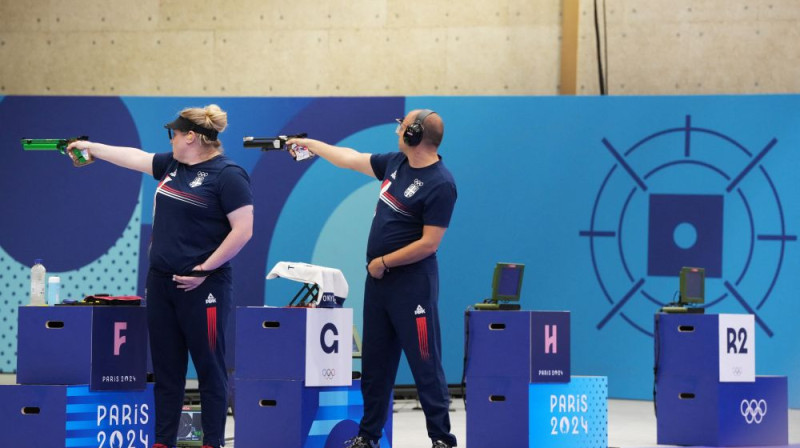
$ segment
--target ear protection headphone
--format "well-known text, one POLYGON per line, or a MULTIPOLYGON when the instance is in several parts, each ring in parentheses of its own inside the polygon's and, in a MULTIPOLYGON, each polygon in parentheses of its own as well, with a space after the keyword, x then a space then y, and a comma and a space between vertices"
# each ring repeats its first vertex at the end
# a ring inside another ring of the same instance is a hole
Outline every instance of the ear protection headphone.
POLYGON ((428 109, 424 109, 418 113, 413 123, 407 126, 403 134, 403 141, 410 146, 417 146, 422 140, 424 131, 423 122, 429 115, 437 113, 435 111, 428 109))

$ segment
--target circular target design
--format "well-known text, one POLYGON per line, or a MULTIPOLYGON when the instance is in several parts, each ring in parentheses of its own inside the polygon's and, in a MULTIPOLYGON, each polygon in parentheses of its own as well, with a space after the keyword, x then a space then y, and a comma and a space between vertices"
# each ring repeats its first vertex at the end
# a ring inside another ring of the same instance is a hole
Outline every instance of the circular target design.
POLYGON ((784 209, 776 184, 763 164, 764 158, 779 147, 777 138, 768 138, 752 148, 721 132, 693 125, 689 114, 683 126, 664 129, 645 136, 627 147, 604 137, 601 142, 612 162, 597 190, 587 229, 580 230, 579 236, 586 239, 596 280, 609 306, 607 313, 597 323, 598 330, 618 318, 638 331, 652 337, 652 315, 658 308, 676 301, 679 271, 684 266, 702 267, 706 270, 705 309, 731 300, 743 311, 754 315, 757 323, 770 338, 774 334, 758 313, 767 302, 780 275, 787 243, 796 241, 797 237, 787 233, 784 209))

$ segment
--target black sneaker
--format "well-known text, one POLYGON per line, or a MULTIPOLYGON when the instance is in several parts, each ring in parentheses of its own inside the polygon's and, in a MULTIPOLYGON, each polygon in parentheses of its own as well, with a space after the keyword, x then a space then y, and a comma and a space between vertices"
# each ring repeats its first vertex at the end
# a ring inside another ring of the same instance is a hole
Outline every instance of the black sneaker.
POLYGON ((371 441, 366 438, 362 436, 358 436, 346 441, 345 442, 345 448, 379 448, 379 441, 371 441))
POLYGON ((449 445, 443 441, 439 440, 437 440, 433 442, 432 448, 454 448, 450 445, 449 445))

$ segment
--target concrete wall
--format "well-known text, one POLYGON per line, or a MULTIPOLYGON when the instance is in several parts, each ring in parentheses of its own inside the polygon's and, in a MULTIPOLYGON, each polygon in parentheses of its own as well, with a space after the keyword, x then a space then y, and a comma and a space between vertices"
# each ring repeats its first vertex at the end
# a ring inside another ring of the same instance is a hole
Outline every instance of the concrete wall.
MULTIPOLYGON (((559 92, 561 0, 304 0, 282 1, 246 0, 30 0, 0 0, 0 94, 91 95, 356 96, 410 95, 553 95, 559 92)), ((760 93, 800 92, 800 0, 598 0, 605 9, 608 61, 610 94, 760 93)), ((578 93, 599 93, 593 15, 593 0, 580 0, 578 93)))
MULTIPOLYGON (((606 0, 609 76, 608 91, 612 94, 648 94, 795 93, 800 91, 800 13, 800 0, 671 0, 667 2, 652 0, 606 0)), ((582 0, 579 78, 579 92, 596 93, 598 87, 591 1, 582 0)))

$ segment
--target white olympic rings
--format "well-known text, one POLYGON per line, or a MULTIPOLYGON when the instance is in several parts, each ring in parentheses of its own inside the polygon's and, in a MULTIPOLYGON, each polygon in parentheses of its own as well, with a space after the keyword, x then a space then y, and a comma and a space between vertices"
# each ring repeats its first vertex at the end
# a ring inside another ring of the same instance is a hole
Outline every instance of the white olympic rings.
POLYGON ((763 399, 758 400, 752 399, 751 400, 743 399, 740 404, 740 412, 748 424, 757 423, 755 424, 760 424, 767 412, 767 402, 763 399))

